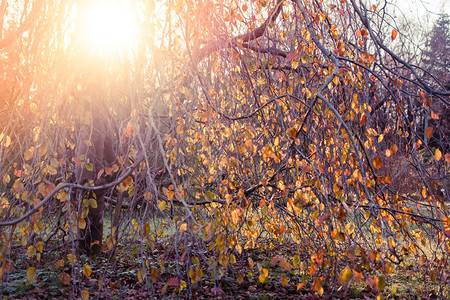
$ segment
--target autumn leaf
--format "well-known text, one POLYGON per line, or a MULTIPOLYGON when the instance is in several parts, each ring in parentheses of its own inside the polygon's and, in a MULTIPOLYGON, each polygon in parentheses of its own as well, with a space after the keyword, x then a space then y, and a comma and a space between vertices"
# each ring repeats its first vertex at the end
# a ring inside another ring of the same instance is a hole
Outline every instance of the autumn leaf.
POLYGON ((28 282, 32 283, 33 282, 36 280, 36 268, 34 267, 29 267, 27 270, 27 278, 28 282))
POLYGON ((266 283, 266 281, 268 277, 268 270, 264 268, 262 268, 261 271, 259 278, 259 281, 262 283, 266 283))
POLYGON ((240 284, 242 284, 244 280, 244 279, 243 275, 239 273, 236 279, 236 281, 240 284))
POLYGON ((340 278, 341 282, 345 284, 346 283, 352 278, 353 274, 352 270, 348 267, 346 267, 341 274, 340 278))
POLYGON ((90 266, 86 264, 87 265, 84 265, 83 269, 83 273, 88 277, 90 277, 92 270, 90 266))
POLYGON ((439 119, 439 114, 438 116, 435 112, 431 111, 431 118, 437 120, 439 119))
POLYGON ((181 225, 179 229, 180 232, 184 232, 187 231, 187 225, 188 224, 185 223, 181 224, 181 225))
POLYGON ((359 126, 364 126, 366 124, 367 120, 366 114, 364 112, 361 116, 361 117, 360 121, 359 126))
POLYGON ((82 289, 80 295, 81 293, 81 299, 84 300, 88 300, 89 298, 89 293, 86 289, 82 289))
POLYGON ((391 39, 393 42, 396 38, 398 34, 396 30, 394 29, 393 28, 391 35, 391 39))
POLYGON ((442 159, 442 154, 440 150, 438 149, 436 149, 434 156, 437 161, 440 161, 441 157, 442 159))
POLYGON ((382 166, 382 161, 380 157, 376 157, 373 161, 373 164, 376 169, 380 169, 382 166))
POLYGON ((433 135, 434 129, 433 127, 429 127, 425 129, 425 135, 428 140, 431 139, 432 135, 433 135))
POLYGON ((320 291, 318 290, 322 288, 321 283, 319 278, 315 278, 313 286, 311 288, 312 291, 320 291))
POLYGON ((394 144, 392 146, 391 144, 390 150, 392 154, 395 154, 398 150, 398 146, 394 144))
MULTIPOLYGON (((139 269, 138 274, 137 272, 137 276, 139 283, 143 283, 145 280, 145 273, 143 269, 139 269)), ((178 285, 179 284, 175 285, 178 286, 178 285)))
POLYGON ((24 159, 27 161, 31 159, 33 155, 34 151, 34 147, 32 145, 29 149, 24 152, 24 159))
POLYGON ((64 272, 60 274, 60 278, 61 282, 65 285, 69 285, 70 283, 70 275, 64 272))
POLYGON ((288 281, 288 280, 284 275, 281 282, 282 287, 285 287, 288 281))

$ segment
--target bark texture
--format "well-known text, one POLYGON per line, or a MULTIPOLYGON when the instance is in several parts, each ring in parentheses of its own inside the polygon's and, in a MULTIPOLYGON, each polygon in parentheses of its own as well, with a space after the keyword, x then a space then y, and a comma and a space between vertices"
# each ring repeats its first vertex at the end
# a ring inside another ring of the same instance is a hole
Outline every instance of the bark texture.
MULTIPOLYGON (((112 138, 107 119, 100 114, 94 115, 91 125, 83 125, 80 130, 77 155, 82 161, 81 165, 76 168, 77 183, 82 184, 93 182, 96 186, 105 184, 106 182, 104 175, 98 176, 100 170, 105 167, 104 160, 110 164, 114 163, 115 157, 112 145, 112 138), (92 168, 86 167, 86 164, 91 164, 92 168)), ((86 221, 86 227, 79 230, 79 250, 89 255, 98 255, 101 253, 103 232, 103 213, 105 205, 105 190, 98 190, 98 191, 86 193, 80 196, 79 200, 80 208, 80 212, 85 208, 86 199, 95 199, 97 207, 89 206, 86 221)))

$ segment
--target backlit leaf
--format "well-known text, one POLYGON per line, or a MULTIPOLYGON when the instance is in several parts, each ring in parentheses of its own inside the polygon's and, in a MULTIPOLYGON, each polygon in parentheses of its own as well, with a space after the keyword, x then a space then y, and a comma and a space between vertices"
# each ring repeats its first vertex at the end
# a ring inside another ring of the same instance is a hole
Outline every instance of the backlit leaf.
POLYGON ((382 166, 382 161, 380 157, 376 157, 373 161, 373 164, 376 169, 380 169, 382 166))
POLYGON ((394 29, 393 28, 391 35, 391 39, 392 41, 395 40, 398 34, 396 30, 394 29))
POLYGON ((434 156, 437 161, 440 161, 441 157, 442 159, 442 154, 440 150, 438 149, 436 149, 434 156))
POLYGON ((346 283, 352 278, 353 274, 352 270, 348 267, 346 267, 341 274, 340 278, 341 282, 345 284, 346 283))

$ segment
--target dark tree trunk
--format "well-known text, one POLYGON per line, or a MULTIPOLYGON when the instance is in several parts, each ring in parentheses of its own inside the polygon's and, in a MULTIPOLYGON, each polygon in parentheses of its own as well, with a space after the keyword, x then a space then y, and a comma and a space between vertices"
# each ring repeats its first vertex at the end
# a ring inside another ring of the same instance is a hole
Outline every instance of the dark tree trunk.
MULTIPOLYGON (((115 158, 114 152, 112 148, 112 141, 107 119, 97 112, 93 112, 93 116, 92 125, 83 125, 80 131, 78 146, 77 157, 82 159, 81 165, 77 167, 76 174, 78 184, 85 184, 92 181, 96 186, 102 185, 106 183, 105 174, 98 177, 99 171, 104 167, 104 160, 111 164, 115 158), (86 166, 87 162, 90 164, 88 168, 86 166)), ((79 237, 79 250, 89 255, 100 255, 102 247, 103 225, 103 214, 105 203, 104 197, 106 192, 105 190, 100 190, 93 192, 85 193, 79 197, 80 217, 82 211, 88 209, 85 228, 79 230, 78 239, 79 237), (90 199, 96 199, 96 206, 87 204, 90 199)))

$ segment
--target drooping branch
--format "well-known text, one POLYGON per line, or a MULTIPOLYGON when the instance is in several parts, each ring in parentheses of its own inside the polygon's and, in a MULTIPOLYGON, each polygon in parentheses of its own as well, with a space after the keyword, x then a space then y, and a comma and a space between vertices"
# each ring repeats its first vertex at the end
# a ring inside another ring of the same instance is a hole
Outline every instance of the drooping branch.
POLYGON ((57 192, 66 188, 83 190, 90 191, 94 191, 108 189, 113 187, 119 184, 125 180, 139 165, 143 160, 143 156, 140 156, 130 168, 117 179, 110 183, 98 186, 87 186, 78 184, 70 183, 66 183, 58 186, 46 197, 37 205, 32 209, 20 217, 10 221, 0 223, 0 227, 10 226, 15 225, 23 221, 33 215, 51 199, 55 196, 57 192))
POLYGON ((244 34, 236 36, 230 39, 226 40, 218 40, 210 41, 203 47, 194 52, 194 64, 196 64, 204 58, 213 52, 232 47, 237 46, 242 43, 247 43, 251 41, 255 40, 261 37, 266 31, 268 27, 279 15, 282 10, 284 0, 278 0, 273 10, 270 12, 268 17, 263 24, 262 24, 257 28, 244 34))

